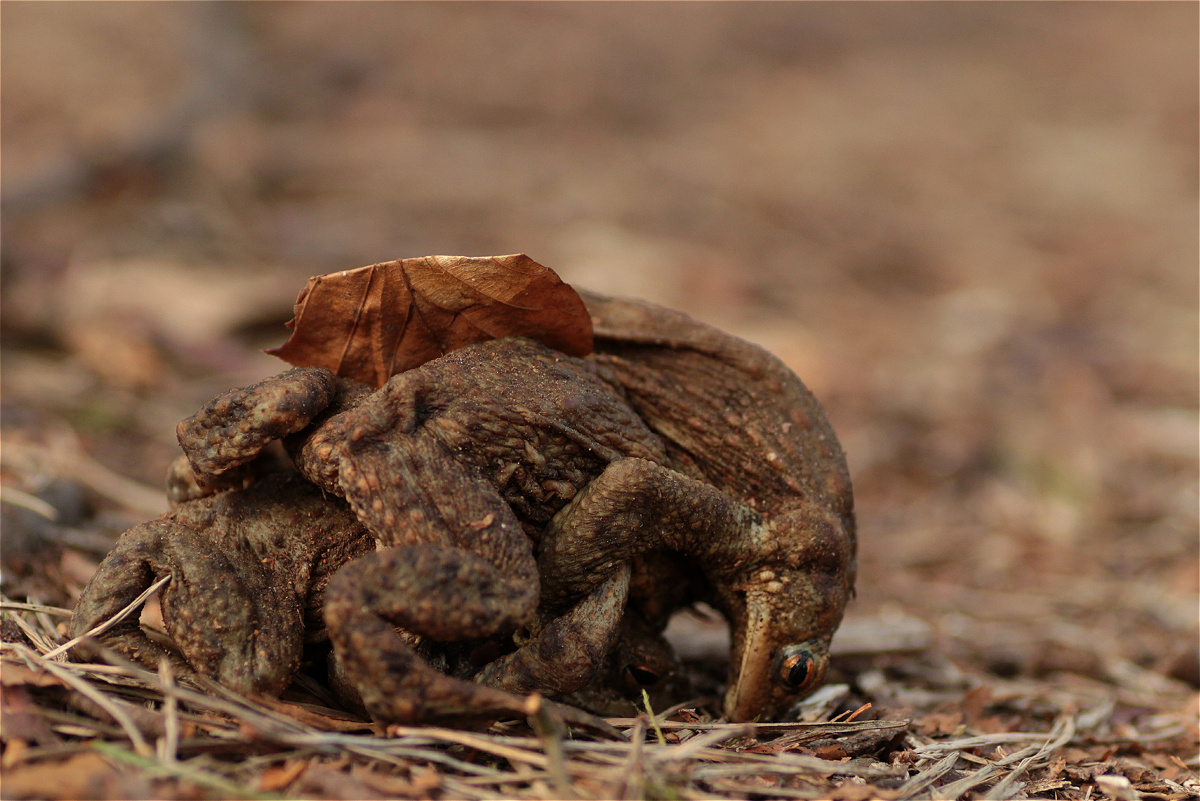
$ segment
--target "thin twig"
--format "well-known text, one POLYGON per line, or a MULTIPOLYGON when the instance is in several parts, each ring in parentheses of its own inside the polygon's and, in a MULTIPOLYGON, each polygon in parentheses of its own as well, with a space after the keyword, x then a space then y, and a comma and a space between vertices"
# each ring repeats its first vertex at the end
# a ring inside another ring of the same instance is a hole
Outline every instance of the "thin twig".
POLYGON ((536 693, 530 696, 526 705, 528 712, 528 721, 540 738, 548 763, 548 771, 557 794, 563 799, 576 797, 565 765, 562 745, 564 729, 562 722, 552 715, 548 707, 542 700, 541 695, 536 693))
POLYGON ((86 638, 98 636, 120 622, 144 604, 146 600, 171 580, 172 576, 168 574, 151 585, 125 607, 114 615, 86 632, 43 654, 45 659, 52 659, 64 653, 86 638))
POLYGON ((621 784, 620 793, 615 796, 624 799, 631 799, 640 797, 645 794, 643 790, 644 778, 644 768, 642 756, 646 729, 646 721, 639 719, 631 732, 629 753, 626 770, 621 778, 621 784))
POLYGON ((162 682, 164 698, 163 711, 165 720, 164 727, 164 737, 160 739, 158 744, 161 750, 160 759, 167 764, 178 762, 177 756, 180 732, 178 701, 175 691, 174 672, 170 661, 166 659, 161 659, 159 665, 159 677, 162 682))
POLYGON ((152 756, 153 751, 129 716, 118 704, 115 699, 107 696, 63 666, 51 660, 42 658, 33 651, 18 645, 18 649, 26 658, 27 663, 32 669, 40 668, 50 673, 95 703, 107 712, 127 734, 136 752, 142 756, 152 756))

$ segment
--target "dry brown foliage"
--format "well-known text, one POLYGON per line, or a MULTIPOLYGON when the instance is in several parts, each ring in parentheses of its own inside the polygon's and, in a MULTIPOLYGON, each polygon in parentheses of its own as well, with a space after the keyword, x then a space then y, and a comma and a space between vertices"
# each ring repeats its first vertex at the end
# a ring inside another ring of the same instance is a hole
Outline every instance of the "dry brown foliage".
POLYGON ((397 260, 311 278, 296 300, 289 341, 267 352, 296 366, 326 367, 337 375, 380 388, 390 376, 416 367, 464 345, 509 336, 525 336, 577 357, 592 352, 592 323, 581 298, 552 271, 523 254, 484 257, 432 256, 397 260))

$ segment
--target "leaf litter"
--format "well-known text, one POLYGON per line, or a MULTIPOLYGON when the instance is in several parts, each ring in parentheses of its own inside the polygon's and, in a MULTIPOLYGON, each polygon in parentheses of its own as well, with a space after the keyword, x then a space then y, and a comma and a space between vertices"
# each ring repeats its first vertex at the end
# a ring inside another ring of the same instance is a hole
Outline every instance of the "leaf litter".
MULTIPOLYGON (((797 723, 722 724, 707 699, 656 713, 609 721, 625 735, 618 741, 577 740, 534 698, 526 720, 498 723, 484 732, 381 725, 340 709, 311 677, 301 675, 283 699, 247 698, 203 678, 196 687, 178 683, 166 662, 154 673, 101 646, 104 663, 71 663, 63 655, 82 638, 64 642, 63 607, 2 599, 4 730, 2 797, 241 797, 636 798, 1009 798, 1187 798, 1200 791, 1194 758, 1182 757, 1196 743, 1196 727, 1180 711, 1190 695, 1186 686, 1118 659, 1105 662, 1117 688, 1067 675, 1059 681, 1021 682, 979 672, 967 675, 932 651, 929 628, 894 616, 848 624, 839 651, 843 680, 801 706, 797 723)), ((519 255, 482 258, 440 257, 400 260, 311 279, 296 303, 291 339, 271 353, 295 364, 326 366, 345 376, 380 386, 390 376, 469 343, 504 335, 530 335, 564 351, 583 355, 591 349, 591 323, 577 293, 547 268, 519 255)), ((154 492, 132 482, 115 482, 95 466, 76 476, 132 511, 147 507, 154 492)), ((6 462, 11 473, 36 463, 66 471, 65 465, 43 457, 61 451, 62 431, 47 445, 21 440, 6 462)), ((726 641, 694 627, 684 635, 700 645, 693 657, 716 657, 726 641)), ((34 495, 18 490, 8 501, 52 522, 57 512, 34 495)), ((137 611, 162 586, 165 578, 84 638, 137 611)))
MULTIPOLYGON (((1040 680, 1010 679, 957 667, 937 654, 927 632, 905 626, 894 615, 848 622, 834 682, 791 722, 731 725, 719 722, 703 698, 691 705, 610 721, 626 738, 619 741, 577 740, 535 706, 526 721, 503 722, 483 731, 379 725, 333 706, 314 681, 302 675, 282 699, 249 699, 210 681, 196 688, 176 681, 167 667, 153 673, 104 648, 104 662, 89 664, 66 662, 65 607, 4 598, 0 602, 4 633, 0 662, 3 685, 3 798, 87 797, 236 798, 340 797, 462 798, 892 798, 1192 798, 1200 791, 1196 775, 1194 693, 1164 677, 1118 685, 1068 674, 1040 680)), ((694 654, 688 669, 702 672, 704 654, 694 654)))
MULTIPOLYGON (((577 269, 595 288, 686 299, 701 314, 754 315, 753 329, 837 407, 864 506, 863 593, 834 645, 869 621, 874 636, 895 631, 878 606, 899 604, 934 630, 914 647, 874 640, 835 661, 843 697, 802 717, 820 721, 869 699, 868 717, 908 719, 906 736, 874 755, 914 779, 956 756, 923 795, 1022 748, 1022 741, 961 745, 965 738, 1048 734, 1063 713, 1075 716, 1076 735, 1014 795, 1050 798, 1168 798, 1196 788, 1196 327, 1193 188, 1162 176, 1194 174, 1194 68, 1174 4, 1099 4, 1078 15, 963 5, 959 21, 986 33, 966 52, 939 12, 914 3, 872 26, 842 8, 817 9, 817 56, 800 61, 746 46, 750 33, 781 29, 775 5, 755 6, 717 30, 707 14, 678 17, 662 54, 684 65, 668 83, 626 80, 644 65, 644 37, 658 16, 543 13, 495 7, 485 34, 519 22, 571 52, 550 88, 595 75, 600 98, 618 98, 616 118, 667 121, 652 137, 642 125, 596 126, 591 103, 555 109, 563 174, 588 186, 584 217, 613 222, 612 232, 545 216, 547 184, 535 180, 480 208, 477 181, 447 181, 444 158, 412 166, 381 132, 400 132, 431 152, 478 140, 486 110, 525 107, 524 93, 480 101, 476 73, 524 91, 531 50, 462 49, 459 67, 429 72, 430 90, 408 103, 382 102, 378 81, 347 81, 346 52, 373 52, 384 70, 410 64, 414 46, 436 49, 463 30, 454 14, 355 26, 335 7, 316 4, 260 17, 251 31, 180 4, 161 11, 211 54, 287 51, 331 75, 336 104, 313 97, 295 59, 272 58, 262 79, 204 57, 196 67, 217 93, 195 92, 180 116, 171 89, 192 81, 187 70, 149 68, 196 56, 150 12, 106 13, 11 29, 31 54, 62 53, 6 85, 14 113, 4 267, 4 579, 7 596, 41 602, 1 609, 4 640, 47 652, 79 586, 66 561, 84 566, 105 549, 86 544, 124 528, 138 502, 162 505, 162 491, 109 480, 118 474, 156 483, 166 460, 153 434, 181 399, 211 394, 212 374, 260 375, 230 336, 257 330, 265 306, 289 307, 293 266, 312 244, 370 254, 395 246, 397 196, 419 211, 417 225, 483 242, 510 241, 514 228, 545 230, 545 244, 592 253, 600 236, 615 243, 577 269), (81 483, 102 500, 92 521, 29 525, 43 535, 24 548, 9 489, 42 497, 42 479, 81 483), (25 463, 14 446, 30 415, 68 421, 87 448, 23 442, 44 464, 25 463), (278 175, 282 165, 313 193, 261 192, 253 180, 226 186, 220 203, 195 201, 215 175, 278 175), (297 150, 296 126, 246 120, 249 98, 261 98, 318 134, 297 150), (106 130, 114 109, 132 108, 127 133, 96 149, 69 131, 106 130), (96 59, 97 34, 138 38, 138 59, 96 59), (415 172, 408 192, 374 177, 401 164, 363 143, 366 132, 415 172), (787 163, 821 163, 822 188, 798 189, 787 163), (873 145, 854 132, 891 130, 896 122, 921 136, 873 145), (81 102, 68 91, 84 73, 111 91, 81 102), (295 220, 323 222, 282 247, 274 232, 295 220), (199 223, 166 230, 146 225, 183 209, 199 223), (1094 170, 1114 152, 1153 169, 1094 170), (123 375, 111 347, 137 358, 158 353, 123 375), (790 136, 768 141, 744 133, 784 123, 790 136), (121 334, 89 342, 67 329, 85 326, 121 334), (881 51, 880 31, 933 31, 934 36, 893 36, 881 51), (690 160, 698 135, 721 146, 690 160), (151 327, 127 326, 131 301, 151 327), (810 118, 814 91, 822 124, 791 125, 810 118), (47 96, 64 120, 46 125, 47 96), (931 67, 957 79, 920 81, 931 67), (713 212, 697 198, 729 199, 713 212), (413 127, 414 113, 442 124, 413 127), (149 379, 160 392, 134 394, 149 379)), ((31 669, 4 647, 3 794, 72 797, 221 797, 221 790, 147 773, 87 746, 91 740, 130 754, 126 735, 49 672, 31 669)), ((455 744, 440 747, 451 763, 366 763, 357 756, 239 743, 238 712, 179 701, 181 760, 202 771, 243 779, 241 794, 448 797, 472 780, 454 771, 500 766, 455 744)), ((480 179, 543 174, 545 139, 499 136, 480 179)), ((138 706, 137 724, 153 744, 163 694, 121 683, 120 667, 90 665, 83 679, 138 706)), ((643 769, 640 734, 632 736, 617 797, 679 795, 643 769)), ((789 783, 787 792, 856 798, 895 795, 899 786, 808 778, 789 783)), ((510 786, 487 785, 492 797, 515 796, 533 767, 504 765, 510 786)), ((689 715, 658 722, 668 741, 689 715)), ((580 795, 610 790, 580 779, 580 795)), ((687 794, 728 797, 697 784, 687 794)))

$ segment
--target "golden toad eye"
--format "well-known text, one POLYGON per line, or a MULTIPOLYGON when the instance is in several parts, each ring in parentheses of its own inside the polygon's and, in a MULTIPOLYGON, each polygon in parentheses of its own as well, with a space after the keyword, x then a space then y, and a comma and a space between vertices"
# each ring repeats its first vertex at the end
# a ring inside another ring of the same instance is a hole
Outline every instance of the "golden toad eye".
POLYGON ((661 677, 658 672, 648 667, 640 665, 626 665, 622 671, 626 684, 633 690, 654 686, 658 682, 661 677))
POLYGON ((804 644, 796 644, 782 648, 776 658, 774 679, 779 683, 793 692, 801 692, 815 685, 824 675, 824 655, 815 652, 804 644))

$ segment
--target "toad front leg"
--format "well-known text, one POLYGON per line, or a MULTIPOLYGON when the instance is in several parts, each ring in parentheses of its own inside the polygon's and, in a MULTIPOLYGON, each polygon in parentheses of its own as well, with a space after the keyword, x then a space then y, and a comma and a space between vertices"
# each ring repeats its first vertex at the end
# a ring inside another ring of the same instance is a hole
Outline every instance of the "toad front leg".
MULTIPOLYGON (((366 525, 394 544, 344 567, 329 584, 324 615, 342 670, 376 719, 406 723, 483 720, 528 714, 527 699, 517 693, 535 690, 556 694, 565 681, 570 691, 589 681, 615 632, 628 583, 628 573, 591 594, 589 610, 603 609, 611 620, 608 628, 594 626, 570 645, 585 656, 581 668, 579 660, 556 661, 555 637, 575 629, 554 621, 512 659, 487 674, 489 686, 444 675, 425 663, 395 628, 438 642, 481 639, 533 624, 539 598, 539 580, 530 542, 509 506, 491 484, 449 459, 437 443, 429 439, 409 438, 391 443, 385 458, 371 458, 361 451, 381 447, 378 442, 342 439, 339 481, 358 490, 347 494, 366 525)), ((569 723, 595 727, 590 718, 560 710, 569 723)))
POLYGON ((177 437, 194 470, 199 484, 229 482, 229 475, 258 458, 268 443, 302 430, 338 397, 338 381, 326 368, 295 368, 245 388, 232 390, 219 395, 203 408, 177 425, 177 437))
POLYGON ((654 551, 677 551, 693 557, 711 585, 711 599, 731 622, 732 652, 724 715, 739 722, 782 711, 787 702, 815 686, 825 673, 830 635, 840 617, 845 591, 842 569, 846 546, 834 522, 803 506, 769 521, 710 485, 643 459, 623 459, 613 463, 554 518, 538 555, 545 603, 579 596, 635 556, 654 551), (794 529, 804 536, 780 536, 781 530, 794 529))

